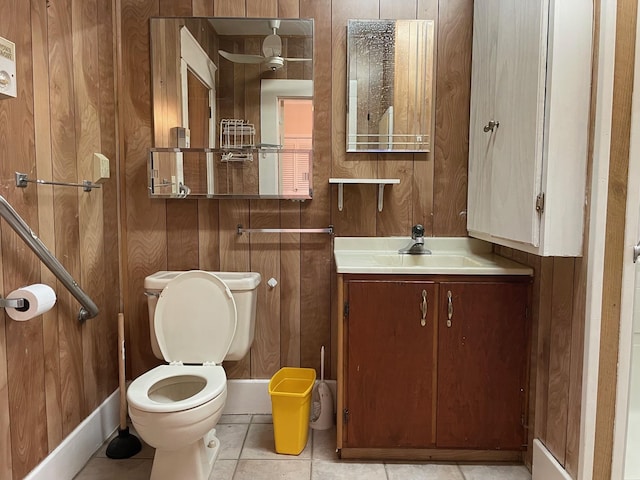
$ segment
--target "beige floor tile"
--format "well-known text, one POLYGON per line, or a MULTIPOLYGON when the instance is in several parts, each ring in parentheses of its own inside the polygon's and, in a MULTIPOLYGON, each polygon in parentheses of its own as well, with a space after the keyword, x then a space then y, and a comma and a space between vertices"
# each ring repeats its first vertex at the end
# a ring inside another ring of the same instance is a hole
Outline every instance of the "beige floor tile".
POLYGON ((275 452, 275 448, 273 428, 273 424, 250 424, 242 452, 240 456, 241 459, 285 459, 288 457, 295 459, 311 459, 311 453, 312 435, 309 436, 305 449, 297 456, 280 455, 275 452))
POLYGON ((241 452, 249 426, 248 424, 219 424, 216 427, 216 435, 220 441, 221 446, 218 459, 232 459, 237 460, 240 456, 241 452))
POLYGON ((311 430, 313 436, 312 455, 313 460, 323 460, 334 461, 339 460, 336 451, 336 428, 334 427, 327 430, 311 430))
POLYGON ((266 415, 258 414, 252 416, 252 423, 273 423, 272 415, 266 415))
POLYGON ((460 468, 456 465, 426 464, 386 464, 385 468, 387 472, 388 480, 465 480, 460 468))
POLYGON ((237 460, 228 460, 217 458, 219 459, 215 462, 213 470, 208 480, 232 480, 237 464, 237 460))
POLYGON ((138 459, 134 458, 123 460, 115 460, 107 458, 93 457, 83 469, 75 478, 75 480, 111 480, 115 479, 140 480, 148 480, 151 472, 152 460, 148 459, 138 459))
POLYGON ((303 480, 310 479, 311 464, 311 460, 289 459, 285 460, 239 460, 233 480, 271 480, 275 479, 282 480, 303 480))
POLYGON ((480 465, 461 465, 460 468, 462 471, 466 480, 531 480, 531 475, 527 469, 521 465, 498 465, 494 466, 480 465))
POLYGON ((384 465, 380 463, 361 463, 341 461, 342 462, 320 461, 313 461, 312 468, 311 480, 386 480, 387 478, 384 465))
POLYGON ((248 414, 226 414, 222 415, 218 423, 218 424, 241 423, 247 424, 251 422, 252 415, 248 414))

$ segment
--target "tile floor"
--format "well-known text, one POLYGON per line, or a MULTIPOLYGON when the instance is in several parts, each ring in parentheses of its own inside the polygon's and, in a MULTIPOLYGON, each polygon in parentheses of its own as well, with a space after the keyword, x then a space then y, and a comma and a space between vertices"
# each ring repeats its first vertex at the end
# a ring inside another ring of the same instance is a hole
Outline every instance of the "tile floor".
MULTIPOLYGON (((342 480, 530 480, 531 476, 526 468, 520 465, 502 465, 498 466, 414 463, 382 463, 338 460, 335 451, 335 429, 324 431, 310 430, 309 440, 303 452, 298 456, 277 455, 274 451, 272 418, 268 415, 224 415, 218 424, 217 431, 221 444, 221 450, 210 480, 270 480, 274 479, 291 480, 342 480)), ((154 449, 143 444, 143 450, 134 457, 124 460, 107 459, 105 452, 108 440, 90 460, 74 480, 149 480, 154 449)))

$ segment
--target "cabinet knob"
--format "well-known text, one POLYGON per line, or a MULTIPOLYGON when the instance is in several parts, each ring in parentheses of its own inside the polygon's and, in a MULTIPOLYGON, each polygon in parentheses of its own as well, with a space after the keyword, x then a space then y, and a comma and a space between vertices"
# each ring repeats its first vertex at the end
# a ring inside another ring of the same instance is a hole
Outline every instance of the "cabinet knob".
POLYGON ((485 133, 490 132, 492 132, 499 127, 500 123, 497 121, 491 120, 485 125, 483 129, 485 133))
POLYGON ((427 297, 427 293, 426 290, 422 290, 422 302, 420 308, 421 308, 422 316, 420 323, 422 327, 426 326, 426 317, 428 309, 427 297))

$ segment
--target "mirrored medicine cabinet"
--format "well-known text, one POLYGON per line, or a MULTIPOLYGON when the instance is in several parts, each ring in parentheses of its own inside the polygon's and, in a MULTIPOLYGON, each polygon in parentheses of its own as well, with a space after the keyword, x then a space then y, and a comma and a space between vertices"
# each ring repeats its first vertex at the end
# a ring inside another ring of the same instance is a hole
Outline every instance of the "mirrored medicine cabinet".
POLYGON ((432 142, 433 104, 434 22, 430 20, 349 20, 347 28, 347 91, 346 152, 427 152, 431 150, 432 142))
POLYGON ((149 189, 152 197, 175 198, 259 198, 308 199, 312 197, 313 95, 313 20, 300 19, 238 18, 152 18, 150 22, 154 139, 149 161, 149 189))

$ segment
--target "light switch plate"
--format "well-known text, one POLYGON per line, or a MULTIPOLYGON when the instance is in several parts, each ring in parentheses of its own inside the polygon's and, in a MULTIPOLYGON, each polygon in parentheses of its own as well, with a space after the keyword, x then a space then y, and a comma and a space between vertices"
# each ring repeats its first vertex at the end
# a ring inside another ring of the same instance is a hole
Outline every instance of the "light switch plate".
POLYGON ((93 160, 94 164, 93 165, 93 183, 101 183, 110 178, 110 166, 109 159, 104 155, 100 153, 94 153, 93 160))

